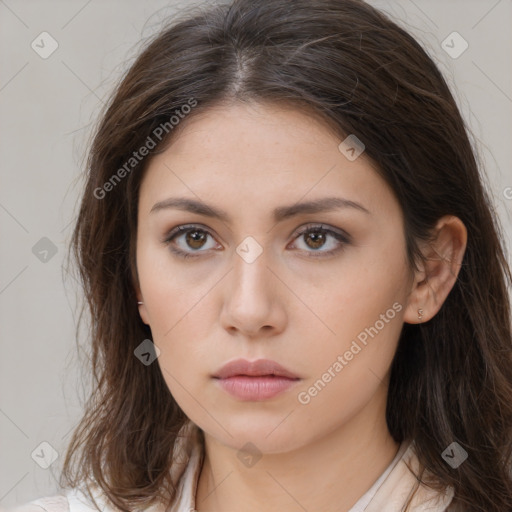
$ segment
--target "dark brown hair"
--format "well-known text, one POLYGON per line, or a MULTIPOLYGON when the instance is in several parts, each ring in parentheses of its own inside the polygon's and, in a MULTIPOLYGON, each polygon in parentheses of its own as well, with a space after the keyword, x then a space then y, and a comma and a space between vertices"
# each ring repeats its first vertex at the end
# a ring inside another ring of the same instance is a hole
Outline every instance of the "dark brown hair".
POLYGON ((150 40, 118 86, 102 116, 89 154, 87 179, 72 244, 91 317, 93 393, 71 441, 61 477, 61 485, 74 486, 94 480, 121 511, 175 497, 169 477, 176 434, 187 419, 171 395, 157 364, 145 367, 132 353, 152 332, 139 318, 135 288, 137 277, 135 261, 138 192, 143 174, 154 153, 164 150, 177 130, 171 130, 154 149, 99 198, 99 191, 160 126, 192 99, 198 103, 178 127, 183 126, 189 118, 219 103, 233 101, 286 102, 321 117, 343 137, 354 133, 366 146, 365 152, 394 192, 404 214, 407 249, 411 270, 422 260, 418 242, 428 240, 438 219, 447 214, 458 216, 467 228, 468 242, 458 279, 436 317, 421 325, 404 324, 392 366, 386 414, 389 431, 397 442, 414 439, 420 463, 436 477, 425 484, 443 490, 448 484, 455 489, 455 503, 464 504, 467 511, 496 512, 512 511, 511 453, 512 441, 512 346, 510 305, 507 287, 512 282, 499 223, 484 185, 466 128, 450 90, 433 61, 414 38, 378 10, 359 0, 238 0, 229 5, 204 7, 169 25, 150 40), (457 442, 470 454, 467 460, 454 470, 440 456, 450 443, 457 442))

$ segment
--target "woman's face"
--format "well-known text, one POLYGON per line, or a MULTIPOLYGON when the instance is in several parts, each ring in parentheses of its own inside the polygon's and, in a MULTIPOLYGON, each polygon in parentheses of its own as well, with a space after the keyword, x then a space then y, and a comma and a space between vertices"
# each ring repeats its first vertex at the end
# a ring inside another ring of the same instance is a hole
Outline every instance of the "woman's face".
POLYGON ((251 441, 262 452, 282 452, 303 446, 350 424, 355 417, 369 410, 384 414, 389 368, 397 346, 412 281, 407 261, 401 210, 390 189, 364 156, 343 145, 321 122, 300 111, 271 104, 234 105, 213 108, 189 120, 167 150, 152 159, 141 186, 138 211, 137 256, 142 320, 149 325, 160 354, 157 362, 172 395, 189 418, 220 443, 238 448, 251 441), (273 366, 263 366, 251 376, 242 366, 231 370, 237 377, 218 378, 223 365, 238 359, 274 361, 290 372, 287 378, 272 376, 273 366), (165 202, 181 200, 181 204, 165 206, 165 202))

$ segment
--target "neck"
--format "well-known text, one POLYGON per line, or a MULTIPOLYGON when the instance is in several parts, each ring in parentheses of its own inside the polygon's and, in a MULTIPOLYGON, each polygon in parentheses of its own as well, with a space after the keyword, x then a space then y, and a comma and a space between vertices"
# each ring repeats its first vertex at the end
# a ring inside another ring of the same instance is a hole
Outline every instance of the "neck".
POLYGON ((321 510, 327 512, 347 512, 374 483, 395 457, 399 447, 389 433, 385 419, 385 400, 380 396, 374 396, 370 402, 355 416, 350 421, 320 438, 289 452, 265 454, 254 466, 246 467, 238 458, 236 449, 219 443, 205 432, 205 457, 197 488, 196 507, 197 512, 218 512, 228 510, 259 511, 264 508, 267 512, 295 512, 301 508, 305 510, 321 510))

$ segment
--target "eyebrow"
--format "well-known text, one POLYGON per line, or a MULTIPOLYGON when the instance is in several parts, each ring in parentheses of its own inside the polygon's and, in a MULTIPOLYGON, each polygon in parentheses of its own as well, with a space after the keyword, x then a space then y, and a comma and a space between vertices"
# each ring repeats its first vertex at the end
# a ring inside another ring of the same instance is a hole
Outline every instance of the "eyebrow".
MULTIPOLYGON (((370 211, 360 204, 354 201, 343 198, 335 197, 327 197, 318 199, 275 208, 273 212, 273 218, 276 223, 300 214, 311 214, 332 211, 337 209, 352 208, 367 214, 371 215, 370 211)), ((225 211, 201 201, 189 198, 180 197, 166 199, 157 203, 151 208, 150 213, 154 213, 166 209, 172 208, 218 219, 225 222, 230 222, 230 215, 225 211)))

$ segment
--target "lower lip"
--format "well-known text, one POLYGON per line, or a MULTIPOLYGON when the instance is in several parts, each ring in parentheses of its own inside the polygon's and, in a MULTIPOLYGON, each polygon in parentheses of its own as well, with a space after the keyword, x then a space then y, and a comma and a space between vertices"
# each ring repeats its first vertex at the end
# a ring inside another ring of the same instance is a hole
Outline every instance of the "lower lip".
POLYGON ((218 379, 220 385, 225 391, 242 400, 253 401, 260 401, 269 399, 287 390, 298 382, 299 379, 292 379, 276 376, 263 376, 259 377, 255 376, 246 376, 238 375, 228 378, 218 379))

